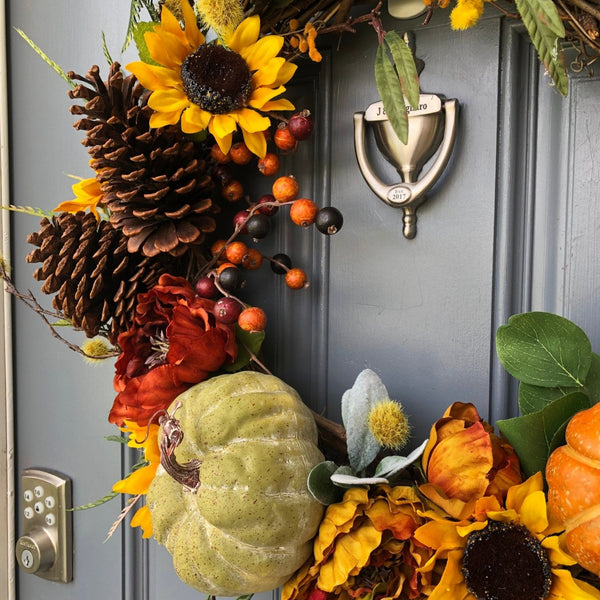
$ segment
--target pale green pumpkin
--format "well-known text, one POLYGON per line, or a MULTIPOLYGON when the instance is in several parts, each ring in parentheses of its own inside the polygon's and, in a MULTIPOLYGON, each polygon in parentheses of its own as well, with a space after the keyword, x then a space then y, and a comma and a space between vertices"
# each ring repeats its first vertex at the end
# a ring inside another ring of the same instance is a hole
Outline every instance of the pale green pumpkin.
POLYGON ((185 488, 160 467, 147 495, 155 538, 172 553, 175 570, 184 582, 206 594, 233 596, 270 590, 280 586, 301 566, 311 553, 313 538, 321 521, 323 508, 308 492, 306 481, 310 469, 324 459, 317 446, 317 431, 313 416, 296 391, 276 377, 253 372, 242 372, 213 378, 194 386, 177 398, 182 404, 175 414, 185 435, 174 453, 179 464, 200 458, 200 486, 195 493, 185 488))

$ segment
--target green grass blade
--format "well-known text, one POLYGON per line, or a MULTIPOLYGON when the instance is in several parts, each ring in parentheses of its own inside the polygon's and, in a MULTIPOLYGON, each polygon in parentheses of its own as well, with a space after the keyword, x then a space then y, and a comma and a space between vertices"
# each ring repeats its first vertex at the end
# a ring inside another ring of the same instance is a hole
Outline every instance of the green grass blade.
POLYGON ((56 73, 68 83, 71 88, 75 88, 77 84, 70 78, 68 76, 64 70, 54 61, 47 56, 35 42, 28 37, 20 28, 14 28, 17 32, 30 46, 56 73))
POLYGON ((0 208, 7 210, 41 218, 45 217, 50 219, 56 214, 52 211, 47 211, 40 208, 26 206, 10 205, 2 205, 0 208))

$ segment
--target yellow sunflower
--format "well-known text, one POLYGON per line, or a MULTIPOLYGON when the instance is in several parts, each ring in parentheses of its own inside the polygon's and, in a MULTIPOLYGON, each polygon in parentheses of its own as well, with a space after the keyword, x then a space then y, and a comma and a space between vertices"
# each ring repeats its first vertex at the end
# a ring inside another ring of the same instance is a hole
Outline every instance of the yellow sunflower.
POLYGON ((294 110, 294 105, 285 98, 275 99, 285 91, 284 84, 290 80, 297 67, 278 55, 284 43, 283 37, 275 35, 260 36, 260 18, 256 15, 246 18, 230 35, 224 36, 223 44, 207 43, 197 24, 194 12, 187 2, 182 2, 185 25, 183 29, 170 11, 163 6, 160 23, 144 36, 150 54, 157 66, 138 61, 126 66, 151 93, 148 104, 154 111, 149 125, 155 128, 180 122, 182 132, 192 134, 208 129, 224 153, 228 152, 232 142, 232 136, 239 126, 246 144, 255 155, 265 157, 267 144, 265 134, 270 125, 270 119, 258 111, 294 110))
POLYGON ((103 199, 103 193, 98 182, 95 177, 81 180, 72 186, 73 193, 76 195, 75 199, 63 202, 54 209, 54 212, 66 212, 75 213, 89 209, 95 216, 98 221, 100 218, 97 209, 98 205, 102 203, 103 199))
MULTIPOLYGON (((128 446, 135 448, 144 448, 144 457, 148 464, 136 470, 124 479, 115 483, 112 491, 135 496, 147 494, 150 485, 155 476, 160 460, 160 449, 158 443, 158 436, 159 426, 155 424, 141 427, 132 421, 125 421, 125 426, 120 429, 129 435, 128 446)), ((131 522, 132 527, 140 526, 143 531, 142 538, 151 538, 153 531, 150 512, 148 507, 144 505, 134 515, 131 522)))
POLYGON ((568 568, 577 563, 563 548, 562 537, 558 535, 560 528, 549 520, 541 473, 537 473, 524 482, 509 489, 504 509, 493 495, 478 500, 474 521, 455 521, 431 510, 422 515, 431 519, 416 530, 413 538, 436 552, 420 570, 424 574, 441 572, 441 579, 429 596, 429 600, 486 600, 492 598, 499 600, 600 600, 600 591, 586 583, 574 578, 568 568))

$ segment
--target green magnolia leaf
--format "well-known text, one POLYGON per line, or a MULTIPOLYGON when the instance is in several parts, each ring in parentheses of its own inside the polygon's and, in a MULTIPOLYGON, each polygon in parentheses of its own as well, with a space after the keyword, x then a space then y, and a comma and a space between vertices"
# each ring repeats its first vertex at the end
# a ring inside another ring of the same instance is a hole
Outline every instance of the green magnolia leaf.
POLYGON ((591 345, 585 333, 576 325, 564 317, 544 312, 531 312, 512 316, 507 324, 498 328, 496 339, 497 354, 505 369, 514 377, 524 383, 544 387, 582 387, 589 371, 592 356, 591 345))
POLYGON ((577 391, 582 388, 572 387, 556 387, 550 388, 521 383, 519 387, 519 391, 518 398, 520 413, 524 415, 539 411, 545 407, 549 403, 570 393, 577 391))
POLYGON ((519 458, 523 472, 528 477, 539 471, 543 472, 555 438, 561 428, 576 412, 589 408, 590 404, 588 397, 580 392, 575 392, 554 401, 538 412, 497 422, 497 427, 515 450, 519 458))
POLYGON ((222 367, 225 372, 236 372, 247 366, 252 361, 252 355, 258 355, 263 342, 265 338, 265 332, 249 332, 245 331, 236 325, 236 339, 238 343, 238 354, 235 362, 222 367))
POLYGON ((156 23, 152 22, 141 22, 136 24, 132 34, 137 48, 140 60, 148 64, 154 65, 158 65, 158 63, 152 59, 145 40, 145 33, 154 30, 156 23))
POLYGON ((385 50, 384 43, 378 46, 375 64, 375 76, 377 88, 383 103, 386 114, 396 134, 402 143, 406 144, 408 139, 408 117, 400 81, 398 75, 385 50))
POLYGON ((384 40, 390 51, 400 82, 404 96, 414 110, 418 107, 420 91, 419 86, 419 78, 416 67, 413 54, 406 42, 394 31, 390 31, 385 34, 384 40))
POLYGON ((583 390, 588 396, 593 404, 600 402, 600 356, 592 352, 592 358, 590 367, 583 390))
POLYGON ((560 41, 566 34, 556 6, 553 0, 516 0, 516 6, 525 26, 543 64, 550 75, 558 91, 565 97, 568 92, 568 78, 564 55, 560 41))
POLYGON ((331 481, 331 476, 337 471, 338 467, 333 461, 325 461, 312 468, 307 479, 307 486, 309 491, 317 501, 326 506, 339 502, 343 498, 344 490, 331 481))
POLYGON ((566 444, 566 438, 565 436, 567 427, 569 423, 570 419, 562 424, 557 430, 551 440, 548 451, 548 456, 557 448, 566 444))

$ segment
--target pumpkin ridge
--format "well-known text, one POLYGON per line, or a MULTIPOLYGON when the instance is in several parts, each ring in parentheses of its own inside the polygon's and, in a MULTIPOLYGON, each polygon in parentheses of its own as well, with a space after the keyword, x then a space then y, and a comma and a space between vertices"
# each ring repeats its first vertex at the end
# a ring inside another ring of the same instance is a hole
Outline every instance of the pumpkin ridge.
POLYGON ((591 521, 600 515, 600 505, 594 505, 580 512, 575 516, 571 518, 566 520, 563 524, 567 533, 571 531, 581 525, 587 522, 591 521))
POLYGON ((587 465, 593 468, 593 469, 600 470, 600 460, 594 459, 587 456, 567 444, 566 446, 563 446, 563 451, 571 457, 579 462, 587 465))

